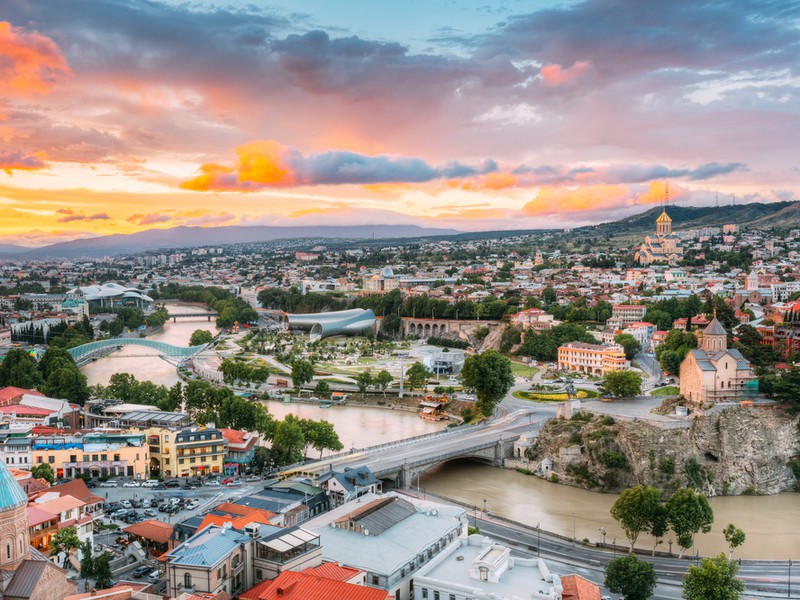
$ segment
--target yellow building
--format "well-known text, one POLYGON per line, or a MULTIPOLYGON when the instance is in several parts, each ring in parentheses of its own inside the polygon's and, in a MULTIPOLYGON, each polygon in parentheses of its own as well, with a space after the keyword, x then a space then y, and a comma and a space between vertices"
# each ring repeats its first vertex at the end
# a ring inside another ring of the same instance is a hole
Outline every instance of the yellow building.
POLYGON ((572 342, 558 347, 558 370, 564 370, 602 375, 608 372, 622 370, 630 368, 630 363, 625 357, 624 347, 617 345, 604 345, 579 342, 572 342))
POLYGON ((227 450, 227 442, 220 430, 210 427, 196 427, 178 430, 154 427, 146 430, 146 437, 149 448, 151 473, 163 477, 193 477, 217 475, 222 474, 227 450))
POLYGON ((45 463, 50 464, 57 478, 75 478, 78 474, 94 477, 106 477, 123 476, 146 480, 149 475, 150 458, 143 434, 121 430, 99 429, 91 432, 63 432, 36 436, 32 442, 31 455, 33 465, 45 463))

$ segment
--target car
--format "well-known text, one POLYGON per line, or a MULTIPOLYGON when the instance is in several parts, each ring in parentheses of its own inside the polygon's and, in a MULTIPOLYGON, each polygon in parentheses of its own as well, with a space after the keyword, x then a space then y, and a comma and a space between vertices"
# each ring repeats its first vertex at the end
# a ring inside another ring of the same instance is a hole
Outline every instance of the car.
POLYGON ((128 500, 123 500, 120 502, 120 506, 125 509, 131 509, 132 507, 132 505, 130 501, 128 500))
POLYGON ((155 510, 148 508, 143 511, 143 514, 147 517, 155 517, 157 516, 157 512, 155 510))
POLYGON ((186 506, 187 510, 192 510, 198 506, 200 501, 196 499, 192 499, 186 506))
POLYGON ((150 508, 153 506, 153 502, 148 498, 144 498, 141 503, 143 508, 150 508))
POLYGON ((134 498, 134 499, 130 501, 133 507, 136 508, 142 508, 142 500, 137 498, 134 498))
POLYGON ((245 479, 245 482, 257 482, 261 480, 261 477, 257 476, 250 476, 245 479))
POLYGON ((86 486, 89 488, 96 488, 97 486, 97 482, 92 479, 85 482, 86 486))
POLYGON ((242 482, 241 479, 236 478, 232 480, 225 484, 226 486, 231 487, 236 487, 241 486, 242 482))
POLYGON ((217 480, 210 480, 205 483, 205 486, 219 486, 221 485, 219 481, 217 480))
POLYGON ((169 509, 169 505, 165 502, 158 506, 158 512, 167 512, 169 509))
POLYGON ((221 480, 221 482, 222 485, 227 485, 233 482, 235 478, 231 477, 227 477, 221 480))
POLYGON ((151 480, 147 480, 141 484, 141 487, 146 488, 155 488, 159 486, 159 482, 158 480, 150 479, 151 480))
POLYGON ((139 483, 135 481, 128 481, 123 484, 124 489, 125 488, 136 488, 141 487, 139 483))
POLYGON ((143 577, 148 574, 152 571, 152 567, 147 565, 143 565, 138 567, 132 572, 132 576, 138 579, 143 577))
POLYGON ((165 483, 165 487, 168 488, 179 488, 180 486, 180 481, 175 479, 174 480, 170 480, 166 482, 165 483))
POLYGON ((151 583, 157 583, 159 579, 159 571, 157 570, 153 570, 147 577, 147 581, 151 583))
POLYGON ((123 508, 124 509, 119 509, 111 513, 111 517, 115 519, 121 519, 125 518, 128 514, 128 510, 123 508))
POLYGON ((109 480, 101 482, 100 481, 99 487, 106 488, 114 488, 118 487, 118 482, 114 480, 109 480))

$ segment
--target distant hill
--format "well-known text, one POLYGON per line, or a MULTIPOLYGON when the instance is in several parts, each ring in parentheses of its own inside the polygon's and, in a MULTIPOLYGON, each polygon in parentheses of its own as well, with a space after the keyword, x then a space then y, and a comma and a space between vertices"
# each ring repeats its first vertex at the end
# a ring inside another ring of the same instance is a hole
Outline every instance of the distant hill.
MULTIPOLYGON (((800 202, 755 203, 736 205, 696 207, 684 206, 668 206, 666 210, 673 222, 673 230, 681 230, 728 224, 736 224, 757 227, 793 227, 800 226, 800 202)), ((662 211, 662 207, 654 207, 644 212, 616 221, 578 228, 572 231, 594 236, 619 236, 652 232, 655 228, 655 221, 662 211)))
POLYGON ((112 256, 158 250, 243 243, 255 243, 286 239, 316 238, 331 239, 411 238, 458 234, 457 230, 418 227, 414 225, 372 225, 368 226, 315 226, 281 227, 257 226, 246 227, 232 226, 203 228, 186 226, 164 229, 153 229, 131 234, 118 234, 58 243, 18 254, 26 258, 71 258, 112 256))
POLYGON ((31 250, 31 248, 12 244, 0 244, 0 254, 16 254, 31 250))

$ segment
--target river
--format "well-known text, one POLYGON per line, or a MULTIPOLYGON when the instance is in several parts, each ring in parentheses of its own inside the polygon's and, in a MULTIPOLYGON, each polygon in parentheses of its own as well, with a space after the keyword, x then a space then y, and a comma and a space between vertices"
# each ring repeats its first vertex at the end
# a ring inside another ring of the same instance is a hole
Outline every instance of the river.
MULTIPOLYGON (((627 543, 626 536, 609 514, 617 495, 596 493, 553 483, 512 470, 496 468, 470 460, 460 460, 446 463, 426 473, 419 484, 425 491, 481 508, 485 504, 487 511, 532 526, 540 523, 542 529, 570 537, 574 536, 579 540, 587 538, 593 543, 602 540, 601 527, 606 529, 606 542, 627 543)), ((779 559, 800 558, 800 535, 796 532, 800 521, 800 493, 783 493, 769 496, 714 497, 709 500, 715 516, 711 533, 696 536, 695 547, 701 555, 711 555, 728 550, 721 530, 731 522, 746 532, 746 542, 735 551, 734 557, 779 559)), ((637 547, 652 548, 653 539, 643 534, 637 542, 637 547)), ((669 551, 668 541, 674 535, 667 535, 658 550, 669 551)), ((679 549, 673 543, 672 552, 677 553, 679 549)))
MULTIPOLYGON (((539 523, 544 530, 572 536, 594 542, 601 539, 600 527, 606 529, 606 541, 623 545, 627 538, 608 513, 617 497, 550 483, 538 478, 470 461, 452 461, 426 473, 421 479, 421 486, 431 493, 481 507, 485 498, 487 511, 533 526, 539 523)), ((800 494, 785 493, 771 496, 716 497, 709 500, 716 516, 712 533, 696 536, 696 548, 702 556, 728 550, 720 531, 730 522, 746 531, 746 543, 734 553, 742 558, 800 559, 800 536, 796 533, 800 519, 800 494)), ((444 425, 421 420, 413 413, 351 406, 324 408, 308 404, 266 402, 270 412, 280 420, 289 412, 301 418, 326 419, 333 424, 345 448, 358 448, 419 435, 440 429, 444 425)), ((169 386, 179 381, 174 366, 159 358, 151 349, 130 346, 82 367, 90 384, 107 384, 111 375, 117 372, 130 372, 138 378, 169 386)), ((163 331, 150 337, 174 345, 187 345, 192 332, 197 329, 215 330, 205 317, 166 322, 163 331)), ((205 309, 196 305, 172 304, 167 307, 173 312, 200 312, 205 309)), ((642 535, 636 546, 652 548, 652 540, 642 535)), ((659 549, 668 550, 667 537, 659 549)), ((677 554, 677 545, 671 548, 677 554)))

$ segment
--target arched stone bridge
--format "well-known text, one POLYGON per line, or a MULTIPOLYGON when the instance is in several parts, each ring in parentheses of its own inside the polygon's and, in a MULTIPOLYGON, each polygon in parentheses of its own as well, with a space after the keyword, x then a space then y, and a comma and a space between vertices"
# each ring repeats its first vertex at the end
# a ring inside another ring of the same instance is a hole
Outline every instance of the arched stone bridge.
POLYGON ((404 336, 425 338, 433 336, 434 337, 448 335, 454 335, 458 336, 462 331, 469 331, 480 325, 485 325, 491 327, 497 326, 501 322, 494 320, 466 320, 423 318, 403 317, 401 320, 401 330, 404 336))
POLYGON ((283 472, 282 476, 301 474, 313 477, 321 475, 330 470, 342 471, 347 466, 367 466, 379 478, 390 481, 397 487, 409 486, 413 480, 426 471, 447 461, 464 458, 473 458, 498 466, 502 466, 504 458, 512 456, 514 444, 522 431, 530 427, 529 411, 519 411, 490 424, 448 429, 418 437, 340 454, 312 463, 296 466, 283 472))
POLYGON ((206 348, 208 344, 188 347, 176 346, 157 341, 144 338, 113 338, 95 341, 72 348, 68 350, 77 363, 84 361, 93 355, 108 349, 123 346, 140 346, 155 349, 160 355, 185 360, 190 358, 206 348))

